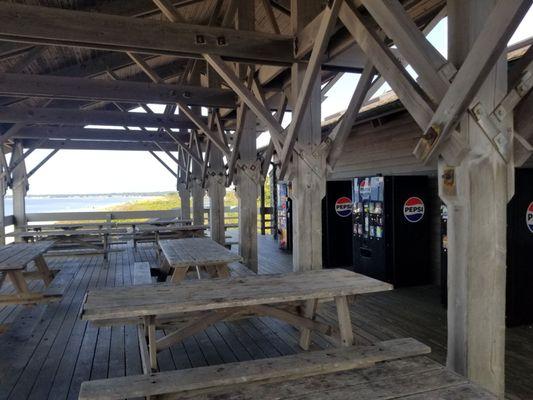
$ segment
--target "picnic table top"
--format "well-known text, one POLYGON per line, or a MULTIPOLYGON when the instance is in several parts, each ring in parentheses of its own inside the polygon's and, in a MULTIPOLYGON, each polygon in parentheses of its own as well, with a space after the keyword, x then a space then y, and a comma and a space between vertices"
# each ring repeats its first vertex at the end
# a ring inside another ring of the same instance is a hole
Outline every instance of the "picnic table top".
POLYGON ((117 288, 97 289, 88 291, 82 307, 82 318, 86 320, 103 321, 118 318, 135 318, 151 315, 162 315, 183 312, 189 312, 258 305, 275 304, 314 299, 321 299, 392 290, 392 285, 344 269, 325 269, 293 273, 266 275, 258 275, 225 279, 217 279, 185 281, 179 284, 159 284, 117 288))
POLYGON ((0 247, 0 271, 20 269, 24 268, 26 264, 33 260, 47 251, 55 243, 52 241, 41 241, 37 243, 14 243, 0 247))
POLYGON ((209 238, 201 237, 203 238, 192 238, 174 239, 160 240, 159 245, 165 258, 171 267, 178 268, 199 265, 203 266, 208 265, 215 265, 224 264, 241 261, 242 257, 237 254, 230 251, 226 248, 209 238))

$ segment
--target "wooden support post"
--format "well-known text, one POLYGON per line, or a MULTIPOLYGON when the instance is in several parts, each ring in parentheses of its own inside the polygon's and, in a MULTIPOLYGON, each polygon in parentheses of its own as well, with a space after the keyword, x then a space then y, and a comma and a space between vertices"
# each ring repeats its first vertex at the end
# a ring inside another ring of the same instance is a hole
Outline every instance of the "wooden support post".
MULTIPOLYGON (((210 224, 211 238, 221 245, 225 245, 225 231, 224 200, 226 192, 225 184, 226 180, 225 169, 223 157, 224 155, 221 150, 213 146, 211 150, 209 161, 209 167, 207 170, 207 190, 210 200, 209 220, 210 224)), ((207 73, 209 88, 219 88, 221 85, 221 81, 218 75, 212 69, 208 67, 207 73)), ((211 109, 211 116, 216 123, 221 136, 221 140, 225 143, 225 134, 223 124, 218 115, 218 110, 211 109)))
POLYGON ((272 166, 271 181, 271 205, 272 209, 271 220, 271 233, 276 241, 278 237, 278 211, 277 206, 278 206, 277 177, 277 164, 273 162, 272 166))
MULTIPOLYGON (((256 139, 256 125, 257 119, 254 113, 250 112, 246 112, 244 116, 243 127, 239 149, 240 163, 237 173, 235 177, 236 183, 236 192, 239 202, 239 252, 245 265, 254 272, 258 272, 257 229, 257 206, 258 188, 260 172, 260 163, 257 158, 256 139)), ((246 0, 239 0, 238 5, 237 25, 239 30, 254 30, 254 23, 255 19, 254 10, 254 3, 246 0)), ((245 77, 246 68, 243 65, 240 72, 241 80, 245 77)))
POLYGON ((222 245, 225 245, 224 208, 224 199, 226 191, 223 158, 221 151, 217 149, 212 149, 210 166, 208 173, 207 189, 210 200, 210 222, 211 238, 218 243, 222 245))
POLYGON ((204 199, 205 191, 201 184, 202 178, 202 167, 195 162, 192 166, 192 170, 191 191, 193 206, 192 205, 193 221, 193 225, 204 225, 204 199))
MULTIPOLYGON (((317 311, 318 304, 318 300, 306 300, 303 312, 303 316, 312 320, 314 319, 317 311)), ((306 327, 300 329, 300 336, 299 343, 300 347, 304 350, 308 350, 311 342, 311 330, 306 327)))
POLYGON ((5 167, 0 167, 0 171, 2 171, 2 174, 0 174, 0 245, 6 245, 5 238, 5 202, 6 186, 7 188, 6 182, 6 178, 5 174, 9 173, 3 168, 5 167))
MULTIPOLYGON (((26 224, 26 217, 25 198, 27 191, 27 182, 25 162, 22 160, 12 172, 13 211, 13 215, 15 220, 15 231, 17 232, 21 231, 21 227, 26 224)), ((23 147, 21 141, 16 141, 12 154, 12 159, 16 160, 23 156, 23 147)), ((19 241, 22 240, 18 238, 15 240, 19 241)))
MULTIPOLYGON (((448 166, 443 159, 439 159, 439 190, 441 198, 448 206, 448 346, 447 363, 449 367, 488 389, 503 399, 504 391, 506 257, 506 213, 508 198, 508 181, 513 179, 514 168, 504 162, 471 115, 464 115, 460 122, 459 132, 469 144, 470 151, 457 167, 448 166)), ((460 68, 496 1, 492 0, 473 0, 466 2, 459 0, 448 0, 449 60, 460 68)), ((507 62, 502 54, 477 95, 477 100, 492 110, 507 93, 507 62)))
MULTIPOLYGON (((321 132, 320 117, 321 103, 320 80, 316 79, 309 84, 313 85, 301 123, 297 139, 299 144, 307 155, 308 162, 303 162, 300 157, 293 157, 292 169, 293 207, 293 267, 296 271, 322 268, 322 219, 321 215, 322 201, 325 194, 325 182, 326 160, 325 154, 320 151, 316 151, 321 142, 321 132), (314 172, 321 171, 321 176, 314 172), (313 164, 311 169, 309 163, 313 164)), ((321 1, 299 0, 291 0, 291 15, 294 35, 300 30, 320 12, 321 1)), ((291 100, 296 102, 305 73, 305 67, 300 64, 292 65, 291 87, 292 93, 291 100)))
POLYGON ((339 296, 335 298, 336 308, 337 310, 338 320, 342 346, 352 346, 354 343, 353 329, 352 327, 349 307, 348 302, 346 296, 339 296))
POLYGON ((265 186, 264 181, 260 186, 260 222, 261 220, 260 227, 261 235, 265 235, 266 226, 265 209, 265 186))
POLYGON ((146 333, 146 338, 148 341, 149 356, 150 366, 151 371, 154 372, 158 370, 157 359, 157 348, 156 331, 155 316, 148 316, 144 318, 144 322, 146 333))
POLYGON ((178 179, 177 188, 180 199, 181 207, 181 219, 185 219, 189 220, 191 218, 190 195, 190 191, 187 185, 186 178, 187 180, 186 171, 180 170, 178 174, 178 179))

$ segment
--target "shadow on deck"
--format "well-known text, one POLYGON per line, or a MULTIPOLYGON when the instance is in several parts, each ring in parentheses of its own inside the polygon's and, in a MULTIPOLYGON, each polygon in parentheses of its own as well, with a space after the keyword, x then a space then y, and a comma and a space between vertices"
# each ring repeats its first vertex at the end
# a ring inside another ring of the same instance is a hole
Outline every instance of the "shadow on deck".
MULTIPOLYGON (((134 261, 147 261, 155 265, 155 253, 152 245, 144 245, 136 251, 130 248, 111 253, 108 265, 104 264, 101 256, 49 258, 50 267, 62 269, 68 278, 66 293, 60 302, 30 307, 5 307, 0 310, 0 324, 8 324, 9 328, 0 338, 0 399, 77 399, 80 383, 86 380, 142 373, 135 326, 126 326, 98 329, 78 318, 79 309, 87 288, 128 285, 132 283, 132 270, 134 261)), ((446 327, 446 313, 440 305, 438 288, 426 286, 360 296, 351 307, 351 315, 358 342, 362 344, 399 337, 413 337, 432 347, 431 357, 441 363, 445 361, 446 327)), ((253 319, 219 323, 205 331, 159 354, 158 361, 162 370, 178 369, 292 354, 298 351, 298 332, 286 324, 270 318, 251 318, 253 319)), ((507 387, 510 399, 533 399, 533 327, 508 329, 507 342, 507 387)), ((275 242, 268 237, 259 236, 259 261, 261 273, 273 273, 291 270, 291 256, 278 250, 275 242)), ((314 337, 313 348, 326 348, 330 344, 319 337, 314 337)), ((327 318, 334 318, 333 307, 324 304, 322 314, 327 318)))

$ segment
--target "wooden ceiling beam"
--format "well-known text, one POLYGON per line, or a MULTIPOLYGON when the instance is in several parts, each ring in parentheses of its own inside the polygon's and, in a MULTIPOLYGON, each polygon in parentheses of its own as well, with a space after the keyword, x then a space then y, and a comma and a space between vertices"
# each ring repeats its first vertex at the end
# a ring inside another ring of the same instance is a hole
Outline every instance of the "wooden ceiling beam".
MULTIPOLYGON (((94 125, 117 126, 144 127, 153 127, 157 128, 162 127, 171 128, 188 129, 196 127, 188 119, 180 115, 173 115, 169 116, 158 114, 137 113, 133 112, 101 111, 88 111, 72 109, 44 108, 22 108, 0 107, 0 121, 8 123, 36 124, 55 125, 70 125, 75 126, 94 125)), ((205 118, 199 117, 202 121, 205 118)))
POLYGON ((149 141, 166 142, 170 143, 174 142, 167 134, 159 131, 122 130, 114 129, 91 129, 80 127, 46 126, 35 126, 23 128, 13 135, 13 138, 24 139, 39 139, 44 137, 51 139, 66 139, 89 140, 133 141, 149 141))
POLYGON ((173 104, 177 101, 181 101, 189 105, 233 108, 236 104, 236 97, 232 91, 220 89, 206 88, 198 86, 186 85, 179 86, 161 83, 156 84, 130 81, 112 81, 100 79, 73 78, 42 75, 20 74, 6 74, 0 74, 0 94, 13 97, 39 97, 66 100, 104 101, 124 103, 148 103, 173 104))
POLYGON ((257 63, 277 63, 288 64, 294 61, 293 52, 293 38, 286 36, 255 32, 244 33, 232 29, 190 24, 161 22, 88 12, 0 2, 0 39, 10 41, 96 49, 151 54, 184 56, 207 53, 245 62, 250 61, 257 63))
POLYGON ((100 141, 78 140, 51 140, 41 141, 37 139, 24 139, 22 142, 24 148, 31 148, 39 144, 38 149, 60 149, 83 150, 102 150, 125 151, 161 151, 161 148, 168 151, 177 151, 176 147, 174 143, 161 143, 160 147, 153 142, 137 142, 115 141, 100 141))

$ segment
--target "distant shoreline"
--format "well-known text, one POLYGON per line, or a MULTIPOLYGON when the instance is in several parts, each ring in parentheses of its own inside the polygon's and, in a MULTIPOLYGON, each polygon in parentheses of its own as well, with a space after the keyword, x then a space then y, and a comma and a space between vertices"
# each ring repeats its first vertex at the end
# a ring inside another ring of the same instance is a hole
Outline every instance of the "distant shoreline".
MULTIPOLYGON (((164 196, 175 193, 168 190, 168 192, 142 192, 112 193, 81 194, 34 194, 26 195, 26 198, 81 198, 108 197, 151 197, 164 196)), ((7 198, 12 198, 12 194, 4 196, 7 198)))

